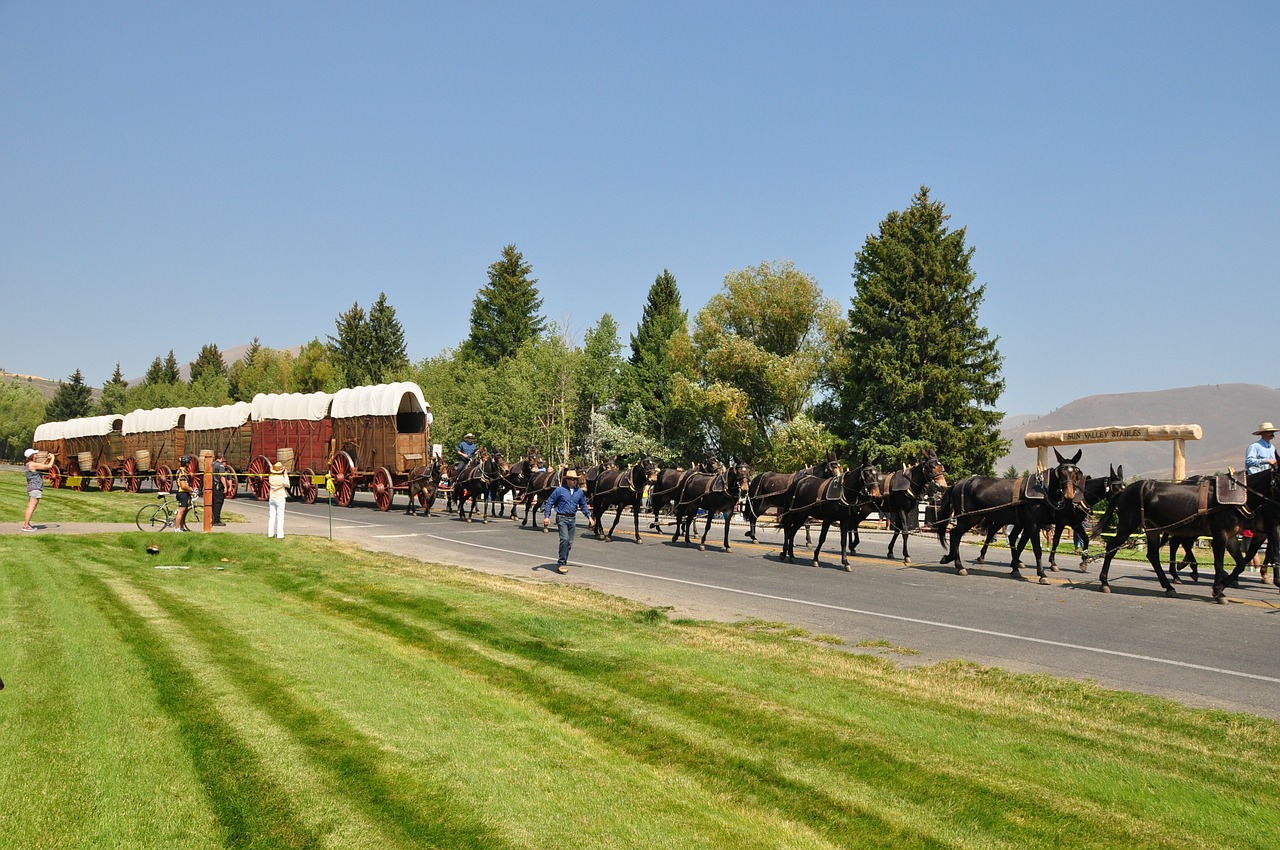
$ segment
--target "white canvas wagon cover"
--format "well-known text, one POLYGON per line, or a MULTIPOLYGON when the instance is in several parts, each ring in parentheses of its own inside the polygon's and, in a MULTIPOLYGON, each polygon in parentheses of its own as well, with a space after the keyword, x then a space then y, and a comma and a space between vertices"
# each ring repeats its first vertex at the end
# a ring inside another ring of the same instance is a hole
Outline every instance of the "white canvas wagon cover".
POLYGON ((252 399, 251 414, 254 421, 277 420, 294 420, 317 421, 327 418, 333 395, 322 392, 316 392, 308 394, 298 393, 276 394, 259 393, 252 399))
POLYGON ((412 381, 342 389, 334 395, 332 415, 335 419, 370 415, 379 416, 393 416, 399 413, 425 413, 431 409, 419 386, 412 381))
POLYGON ((70 420, 61 424, 65 426, 63 436, 68 439, 81 437, 104 436, 108 435, 122 427, 124 417, 118 414, 108 414, 94 417, 87 417, 70 420))
POLYGON ((33 442, 55 441, 64 438, 66 422, 52 422, 39 425, 35 430, 33 437, 33 442))
POLYGON ((252 410, 251 404, 247 402, 237 402, 233 404, 214 407, 195 407, 188 411, 185 422, 185 430, 190 431, 201 431, 240 427, 248 421, 252 410))
POLYGON ((180 424, 189 409, 185 407, 140 410, 139 409, 125 415, 122 433, 126 435, 131 434, 161 432, 172 430, 180 424))

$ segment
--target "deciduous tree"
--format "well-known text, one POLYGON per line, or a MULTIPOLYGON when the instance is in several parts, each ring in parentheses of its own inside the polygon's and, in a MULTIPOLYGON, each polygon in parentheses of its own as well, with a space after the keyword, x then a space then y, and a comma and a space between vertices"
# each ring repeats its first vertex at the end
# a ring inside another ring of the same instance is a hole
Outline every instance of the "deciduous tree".
POLYGON ((17 460, 24 449, 30 447, 35 428, 44 421, 47 404, 40 392, 30 385, 8 380, 0 380, 0 455, 17 460))

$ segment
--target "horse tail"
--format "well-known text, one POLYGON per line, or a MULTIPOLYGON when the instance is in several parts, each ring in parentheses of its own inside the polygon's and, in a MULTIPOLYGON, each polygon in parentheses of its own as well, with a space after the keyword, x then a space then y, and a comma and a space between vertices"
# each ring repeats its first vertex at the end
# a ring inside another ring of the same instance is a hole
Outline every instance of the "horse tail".
POLYGON ((943 491, 934 523, 934 527, 940 544, 945 547, 948 522, 952 515, 953 508, 952 503, 952 488, 949 487, 943 491))

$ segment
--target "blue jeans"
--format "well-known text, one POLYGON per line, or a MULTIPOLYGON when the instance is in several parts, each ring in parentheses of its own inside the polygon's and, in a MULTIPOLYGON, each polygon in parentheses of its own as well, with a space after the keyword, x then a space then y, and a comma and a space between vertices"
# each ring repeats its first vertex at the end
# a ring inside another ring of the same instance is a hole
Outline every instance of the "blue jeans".
POLYGON ((557 514, 556 521, 559 534, 559 541, 558 564, 563 565, 567 564, 568 557, 573 543, 576 531, 576 513, 571 515, 563 515, 557 514))

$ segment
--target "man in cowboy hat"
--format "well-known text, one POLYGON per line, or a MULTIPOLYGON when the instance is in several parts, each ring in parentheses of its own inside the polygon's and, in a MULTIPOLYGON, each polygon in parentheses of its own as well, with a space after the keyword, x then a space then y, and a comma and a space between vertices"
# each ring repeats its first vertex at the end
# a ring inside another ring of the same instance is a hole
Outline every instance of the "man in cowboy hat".
POLYGON ((469 432, 464 435, 463 440, 457 445, 456 454, 457 459, 454 464, 454 477, 457 478, 463 469, 473 458, 478 448, 475 442, 475 435, 469 432))
POLYGON ((1276 432, 1276 427, 1270 422, 1264 422, 1252 433, 1261 438, 1249 446, 1246 453, 1245 466, 1247 474, 1253 474, 1266 470, 1268 466, 1273 467, 1277 465, 1276 448, 1271 442, 1276 432))
POLYGON ((275 537, 279 539, 284 539, 284 519, 286 502, 290 480, 285 465, 278 460, 271 466, 271 473, 268 477, 269 496, 267 534, 268 538, 275 537))
POLYGON ((559 534, 559 546, 556 572, 562 574, 566 572, 567 560, 573 543, 576 530, 576 511, 581 510, 590 524, 591 520, 590 511, 584 492, 578 487, 578 472, 570 467, 562 476, 563 483, 555 489, 545 503, 544 514, 544 529, 549 525, 551 512, 555 509, 559 534))

